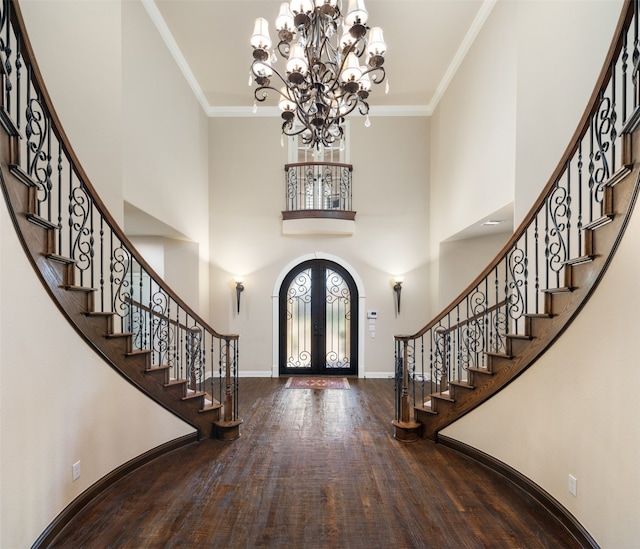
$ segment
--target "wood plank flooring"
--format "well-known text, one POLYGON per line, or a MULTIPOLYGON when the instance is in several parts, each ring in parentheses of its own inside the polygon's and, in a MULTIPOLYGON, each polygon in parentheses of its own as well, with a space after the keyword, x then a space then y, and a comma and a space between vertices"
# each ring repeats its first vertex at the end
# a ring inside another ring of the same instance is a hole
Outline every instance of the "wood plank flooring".
POLYGON ((286 548, 290 549, 341 548, 565 548, 580 547, 563 527, 533 500, 500 476, 456 452, 424 440, 405 445, 392 438, 393 380, 349 379, 349 390, 285 389, 286 379, 240 379, 240 413, 244 420, 241 438, 231 443, 208 440, 176 450, 125 477, 90 504, 57 536, 52 548, 286 548))

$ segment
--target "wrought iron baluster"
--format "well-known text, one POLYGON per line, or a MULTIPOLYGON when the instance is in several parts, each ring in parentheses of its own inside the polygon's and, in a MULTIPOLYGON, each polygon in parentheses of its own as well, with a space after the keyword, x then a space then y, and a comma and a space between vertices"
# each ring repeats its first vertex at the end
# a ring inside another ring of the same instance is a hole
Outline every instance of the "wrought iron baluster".
POLYGON ((582 139, 580 139, 578 149, 578 191, 577 189, 578 197, 578 217, 577 221, 578 241, 578 253, 580 256, 584 252, 583 247, 583 175, 582 171, 583 167, 582 156, 582 139))
POLYGON ((11 81, 12 68, 11 61, 11 27, 10 23, 11 15, 11 4, 10 0, 5 0, 4 4, 2 25, 4 25, 5 37, 3 43, 0 43, 0 51, 4 52, 5 56, 4 62, 5 64, 5 72, 6 76, 5 81, 5 104, 7 112, 11 114, 12 98, 11 92, 13 87, 11 81))
POLYGON ((634 0, 634 14, 632 26, 633 28, 633 49, 632 53, 633 75, 632 81, 633 91, 633 97, 634 103, 633 102, 634 111, 639 105, 639 99, 638 78, 637 72, 638 62, 640 58, 639 35, 639 24, 640 0, 634 0))
POLYGON ((104 257, 105 253, 104 238, 104 216, 100 215, 99 245, 100 263, 99 293, 100 297, 100 311, 105 313, 105 309, 104 305, 105 301, 104 272, 104 257))
POLYGON ((535 251, 535 279, 534 284, 535 288, 535 312, 537 315, 540 311, 539 309, 540 287, 540 272, 539 261, 540 253, 539 230, 538 221, 540 213, 537 212, 534 219, 534 229, 535 251))
POLYGON ((622 101, 622 125, 625 126, 627 119, 627 84, 628 55, 628 32, 623 32, 623 40, 621 60, 621 83, 622 89, 621 93, 622 101))
POLYGON ((63 154, 61 143, 62 142, 58 141, 58 191, 58 195, 57 238, 57 247, 56 252, 63 256, 62 243, 63 223, 62 218, 62 199, 63 177, 63 154))
POLYGON ((20 128, 21 122, 21 107, 20 103, 21 91, 21 78, 22 76, 21 72, 22 66, 21 56, 22 58, 21 49, 21 41, 16 39, 16 56, 15 60, 16 76, 16 87, 15 91, 16 105, 16 116, 15 120, 17 128, 21 129, 20 128))

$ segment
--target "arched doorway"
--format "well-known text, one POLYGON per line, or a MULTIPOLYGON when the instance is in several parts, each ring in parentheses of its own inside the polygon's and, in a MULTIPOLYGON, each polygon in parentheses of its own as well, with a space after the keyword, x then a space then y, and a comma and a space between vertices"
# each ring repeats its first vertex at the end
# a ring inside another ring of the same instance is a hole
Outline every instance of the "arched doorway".
POLYGON ((279 375, 303 374, 312 375, 358 375, 358 291, 355 283, 348 271, 338 264, 326 259, 312 259, 299 264, 286 275, 281 285, 279 295, 279 375))

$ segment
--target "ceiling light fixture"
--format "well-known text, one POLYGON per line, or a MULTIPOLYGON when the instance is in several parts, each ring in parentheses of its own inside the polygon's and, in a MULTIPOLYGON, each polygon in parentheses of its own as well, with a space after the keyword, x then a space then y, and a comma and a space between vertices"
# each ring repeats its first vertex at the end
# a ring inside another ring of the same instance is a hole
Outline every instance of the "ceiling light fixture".
POLYGON ((366 117, 365 125, 369 126, 369 105, 367 101, 373 84, 380 84, 385 80, 384 57, 387 48, 381 27, 367 27, 368 13, 362 0, 349 0, 346 16, 342 16, 342 2, 337 0, 293 0, 281 4, 275 23, 279 41, 272 51, 267 19, 257 17, 251 41, 253 56, 249 85, 256 83, 254 97, 257 102, 266 101, 269 90, 279 94, 278 105, 282 111, 282 133, 287 136, 300 135, 304 144, 311 148, 330 146, 343 138, 343 124, 346 116, 358 108, 359 113, 366 117), (279 57, 285 60, 285 70, 281 71, 275 67, 279 57), (275 76, 279 80, 275 87, 270 80, 275 76))

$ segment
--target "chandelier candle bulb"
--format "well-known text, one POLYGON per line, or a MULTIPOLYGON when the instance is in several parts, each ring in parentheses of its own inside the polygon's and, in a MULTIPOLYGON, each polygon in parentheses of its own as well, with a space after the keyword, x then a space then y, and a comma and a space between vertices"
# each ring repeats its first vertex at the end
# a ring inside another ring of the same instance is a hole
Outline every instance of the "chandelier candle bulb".
POLYGON ((268 22, 266 19, 260 17, 255 20, 254 31, 253 35, 251 39, 251 45, 255 48, 261 50, 267 50, 271 48, 272 43, 269 35, 268 22))
POLYGON ((379 27, 373 27, 370 31, 368 44, 367 51, 371 56, 383 56, 386 52, 387 45, 384 41, 383 36, 383 30, 379 27))
POLYGON ((280 40, 285 40, 288 35, 288 41, 291 41, 293 32, 295 32, 294 22, 294 18, 288 2, 283 2, 280 6, 279 14, 275 21, 275 26, 279 33, 280 40), (280 36, 283 31, 290 34, 284 36, 280 36))
POLYGON ((313 4, 311 0, 291 0, 291 9, 294 13, 298 14, 302 13, 306 14, 310 14, 314 9, 313 4))
POLYGON ((364 0, 349 0, 346 15, 343 19, 342 3, 335 0, 294 0, 281 3, 275 24, 278 34, 278 42, 272 50, 267 21, 261 17, 256 20, 250 43, 253 48, 252 78, 255 83, 254 98, 256 102, 265 102, 272 91, 282 112, 282 135, 299 136, 306 146, 317 150, 343 141, 345 117, 354 111, 366 117, 370 109, 368 101, 373 85, 385 81, 384 57, 387 47, 380 27, 367 27, 368 14, 364 0), (277 79, 277 85, 271 83, 272 79, 277 79))
POLYGON ((352 27, 357 24, 365 25, 368 19, 368 13, 365 7, 364 0, 350 0, 349 2, 347 14, 345 18, 345 21, 348 26, 352 27))

